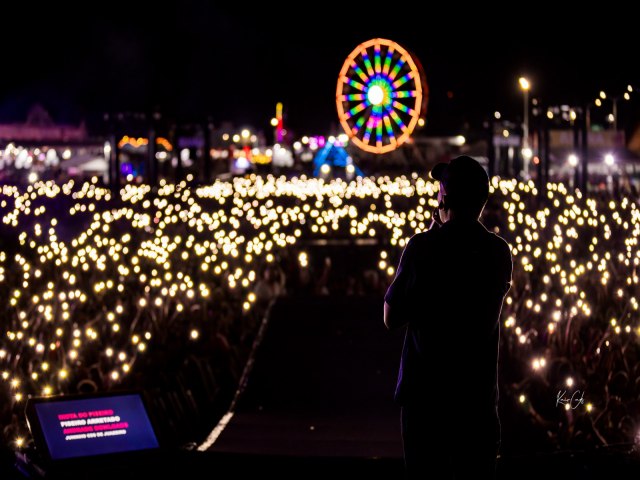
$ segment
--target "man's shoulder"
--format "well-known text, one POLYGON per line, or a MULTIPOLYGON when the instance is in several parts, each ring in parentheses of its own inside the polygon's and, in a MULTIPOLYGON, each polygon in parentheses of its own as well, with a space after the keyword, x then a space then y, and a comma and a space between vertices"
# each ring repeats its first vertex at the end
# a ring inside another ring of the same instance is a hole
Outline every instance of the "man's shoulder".
POLYGON ((438 229, 432 229, 426 231, 415 233, 409 240, 408 244, 415 248, 421 248, 436 241, 438 236, 438 229))
POLYGON ((497 246, 495 247, 506 253, 511 257, 511 247, 507 241, 502 237, 496 233, 487 230, 487 231, 491 237, 492 242, 497 246))
POLYGON ((488 231, 487 230, 492 247, 491 248, 493 258, 498 264, 503 265, 505 271, 511 271, 513 267, 512 252, 511 247, 505 239, 496 233, 488 231))

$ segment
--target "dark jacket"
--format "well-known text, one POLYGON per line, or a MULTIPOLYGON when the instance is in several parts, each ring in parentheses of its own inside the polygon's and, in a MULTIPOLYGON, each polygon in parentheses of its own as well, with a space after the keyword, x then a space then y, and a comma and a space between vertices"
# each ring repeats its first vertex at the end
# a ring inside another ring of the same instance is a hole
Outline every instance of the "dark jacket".
POLYGON ((441 227, 414 235, 405 247, 396 275, 385 296, 385 302, 395 310, 406 325, 406 332, 395 395, 396 401, 402 405, 417 402, 438 412, 456 413, 456 418, 469 422, 497 419, 497 368, 501 310, 504 298, 511 285, 512 259, 509 246, 502 238, 490 232, 477 220, 452 219, 441 227))

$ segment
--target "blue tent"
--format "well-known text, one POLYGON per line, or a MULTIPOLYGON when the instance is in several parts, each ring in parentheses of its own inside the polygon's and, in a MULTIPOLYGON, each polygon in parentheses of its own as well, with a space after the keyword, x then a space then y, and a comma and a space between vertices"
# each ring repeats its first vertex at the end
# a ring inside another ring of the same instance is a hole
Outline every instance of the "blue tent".
POLYGON ((321 167, 326 164, 330 166, 332 170, 339 169, 345 169, 349 165, 353 165, 354 169, 354 176, 364 176, 363 172, 354 164, 352 159, 343 146, 338 146, 331 142, 327 142, 324 147, 319 150, 314 158, 314 168, 313 172, 314 176, 319 176, 321 167))

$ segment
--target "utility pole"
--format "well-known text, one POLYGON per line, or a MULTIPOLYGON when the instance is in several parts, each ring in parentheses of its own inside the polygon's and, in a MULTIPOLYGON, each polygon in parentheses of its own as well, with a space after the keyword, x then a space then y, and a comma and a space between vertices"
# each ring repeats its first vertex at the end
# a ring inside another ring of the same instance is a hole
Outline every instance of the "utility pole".
POLYGON ((584 195, 587 193, 588 179, 588 152, 589 154, 588 138, 590 127, 590 114, 589 105, 585 105, 583 112, 582 144, 582 152, 580 160, 581 162, 581 183, 580 187, 584 195))
POLYGON ((203 145, 203 176, 204 174, 203 182, 207 184, 211 183, 211 133, 210 122, 208 118, 206 118, 202 125, 203 145))

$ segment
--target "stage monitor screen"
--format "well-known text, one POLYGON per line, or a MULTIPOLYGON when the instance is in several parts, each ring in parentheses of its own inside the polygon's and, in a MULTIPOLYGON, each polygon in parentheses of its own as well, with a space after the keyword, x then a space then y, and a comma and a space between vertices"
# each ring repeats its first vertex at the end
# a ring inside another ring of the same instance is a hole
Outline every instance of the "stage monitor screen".
POLYGON ((27 405, 27 418, 37 449, 44 452, 51 461, 110 454, 158 449, 159 443, 142 397, 139 393, 93 395, 81 397, 43 397, 30 399, 27 405))

